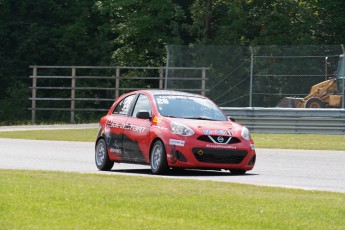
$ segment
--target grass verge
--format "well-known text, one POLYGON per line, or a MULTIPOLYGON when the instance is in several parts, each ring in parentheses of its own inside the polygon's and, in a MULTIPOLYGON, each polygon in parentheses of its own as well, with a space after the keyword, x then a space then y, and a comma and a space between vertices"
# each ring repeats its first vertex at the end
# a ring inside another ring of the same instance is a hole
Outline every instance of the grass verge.
POLYGON ((95 141, 98 129, 57 129, 55 130, 39 130, 17 131, 12 131, 0 132, 0 138, 12 138, 21 139, 42 140, 47 140, 70 141, 74 141, 91 142, 95 141))
MULTIPOLYGON (((293 149, 325 150, 340 150, 345 151, 345 135, 328 135, 306 134, 264 134, 252 133, 256 148, 270 148, 293 149)), ((67 130, 45 130, 23 131, 0 132, 0 138, 16 138, 23 139, 46 140, 82 141, 91 142, 95 141, 97 129, 71 129, 67 130)))
POLYGON ((269 148, 274 149, 278 148, 283 149, 296 149, 317 150, 338 150, 345 151, 345 135, 332 135, 310 134, 252 134, 253 139, 257 148, 269 148))
POLYGON ((148 177, 51 172, 0 170, 0 225, 2 229, 154 229, 342 229, 345 225, 345 194, 265 187, 206 181, 201 181, 148 177))

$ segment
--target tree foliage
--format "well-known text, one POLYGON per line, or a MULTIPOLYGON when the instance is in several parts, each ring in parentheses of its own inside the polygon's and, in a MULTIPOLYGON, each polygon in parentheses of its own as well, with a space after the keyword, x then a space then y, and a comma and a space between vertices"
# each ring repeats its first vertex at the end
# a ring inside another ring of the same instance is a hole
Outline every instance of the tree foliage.
POLYGON ((23 120, 29 115, 27 109, 28 105, 24 103, 28 99, 23 97, 23 93, 28 91, 30 70, 29 65, 109 65, 134 66, 156 66, 165 64, 165 45, 260 45, 343 44, 345 36, 343 26, 345 22, 345 2, 341 0, 293 0, 289 1, 283 0, 145 0, 24 0, 20 1, 12 0, 0 0, 0 36, 1 40, 0 53, 0 122, 12 119, 23 120), (23 98, 19 114, 14 112, 13 103, 19 98, 23 98), (16 114, 11 117, 7 114, 16 114))
POLYGON ((52 0, 21 1, 9 0, 0 0, 0 35, 1 39, 0 54, 0 121, 23 120, 27 119, 28 114, 29 94, 24 98, 21 96, 23 91, 28 92, 28 87, 30 83, 29 75, 31 75, 29 65, 105 65, 109 63, 111 59, 112 43, 111 31, 108 25, 108 17, 101 14, 95 6, 93 0, 74 1, 52 0), (28 103, 25 104, 21 103, 17 104, 18 98, 28 103))
POLYGON ((164 46, 171 43, 177 44, 181 44, 182 41, 180 37, 181 25, 183 25, 184 16, 182 8, 170 1, 164 1, 148 0, 144 1, 138 0, 110 0, 97 3, 100 10, 110 15, 109 19, 112 30, 115 35, 114 43, 115 49, 112 54, 113 56, 113 61, 116 65, 127 66, 155 66, 163 64, 162 56, 164 55, 164 46))
POLYGON ((317 20, 315 24, 318 27, 316 39, 319 44, 344 44, 345 40, 345 32, 344 28, 345 20, 345 1, 341 0, 324 0, 322 1, 316 1, 315 5, 315 9, 317 17, 317 20))

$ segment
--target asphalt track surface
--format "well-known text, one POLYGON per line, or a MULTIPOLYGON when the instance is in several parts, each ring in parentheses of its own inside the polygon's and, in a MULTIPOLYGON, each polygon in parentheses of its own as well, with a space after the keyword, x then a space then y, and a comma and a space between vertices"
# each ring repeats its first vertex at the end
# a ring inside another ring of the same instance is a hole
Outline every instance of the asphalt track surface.
MULTIPOLYGON (((221 181, 224 182, 232 182, 257 185, 304 189, 305 190, 314 190, 338 192, 345 193, 345 151, 320 151, 269 149, 257 149, 257 162, 254 169, 245 175, 239 176, 232 175, 227 171, 184 170, 178 171, 174 171, 163 177, 172 178, 221 181)), ((151 174, 149 166, 142 165, 122 164, 115 164, 112 170, 108 172, 102 172, 97 170, 94 161, 94 143, 88 142, 46 141, 12 139, 0 138, 0 169, 48 170, 85 173, 97 173, 109 175, 129 175, 159 177, 151 174)))

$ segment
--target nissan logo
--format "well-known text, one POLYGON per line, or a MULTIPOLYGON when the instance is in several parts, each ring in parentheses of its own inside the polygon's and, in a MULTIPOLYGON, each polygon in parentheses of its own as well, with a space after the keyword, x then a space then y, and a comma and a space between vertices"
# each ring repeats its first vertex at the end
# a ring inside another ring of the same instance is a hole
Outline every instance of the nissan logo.
POLYGON ((224 138, 222 136, 218 136, 217 139, 217 141, 221 143, 224 142, 224 138))

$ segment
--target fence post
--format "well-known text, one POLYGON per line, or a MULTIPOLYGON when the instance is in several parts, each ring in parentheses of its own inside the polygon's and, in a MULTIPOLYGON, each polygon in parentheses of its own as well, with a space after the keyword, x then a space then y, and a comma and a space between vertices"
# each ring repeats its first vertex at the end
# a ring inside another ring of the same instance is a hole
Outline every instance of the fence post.
POLYGON ((159 71, 159 89, 163 89, 163 83, 164 77, 163 74, 164 76, 164 72, 163 68, 160 68, 159 71))
POLYGON ((76 79, 76 68, 74 67, 72 67, 72 71, 71 86, 71 108, 70 121, 71 123, 75 123, 74 116, 75 118, 75 95, 76 79))
POLYGON ((35 66, 33 66, 33 74, 32 79, 33 77, 32 84, 32 107, 31 105, 32 116, 31 120, 32 124, 35 124, 36 116, 36 94, 37 78, 37 67, 35 66))
POLYGON ((120 76, 120 68, 118 67, 117 66, 116 71, 115 78, 116 76, 115 83, 115 99, 119 97, 120 80, 119 78, 120 76))
POLYGON ((250 70, 250 85, 249 100, 249 107, 252 107, 252 102, 253 86, 253 70, 254 62, 253 64, 254 60, 254 55, 252 46, 248 47, 250 48, 251 55, 250 70))
MULTIPOLYGON (((342 102, 341 108, 344 109, 345 109, 345 73, 344 73, 342 81, 342 85, 343 83, 342 88, 343 92, 341 92, 343 95, 341 99, 341 104, 342 102)), ((343 56, 341 60, 342 63, 339 64, 344 66, 342 67, 345 68, 345 51, 344 46, 345 45, 341 44, 341 48, 343 51, 343 56)))
POLYGON ((206 69, 204 66, 202 69, 202 74, 201 89, 201 95, 205 96, 206 86, 206 69))
POLYGON ((170 56, 169 51, 169 47, 167 46, 165 46, 167 54, 166 65, 165 76, 165 80, 164 89, 167 89, 168 85, 168 78, 169 64, 169 60, 170 56))

